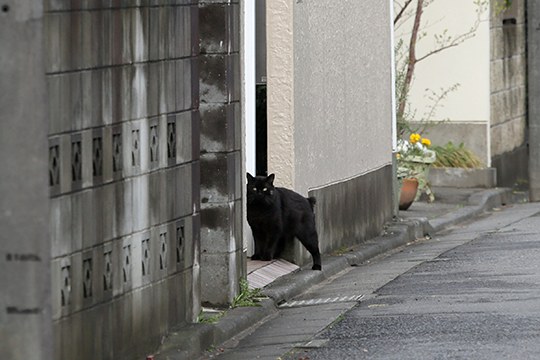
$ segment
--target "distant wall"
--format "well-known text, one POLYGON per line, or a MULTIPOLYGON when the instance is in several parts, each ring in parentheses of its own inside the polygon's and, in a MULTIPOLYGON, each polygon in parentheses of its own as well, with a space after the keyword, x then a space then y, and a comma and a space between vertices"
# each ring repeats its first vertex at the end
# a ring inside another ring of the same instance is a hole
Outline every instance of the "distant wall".
POLYGON ((523 183, 528 177, 527 120, 527 81, 526 24, 525 0, 514 0, 511 7, 498 15, 494 10, 490 21, 491 47, 491 60, 490 64, 491 72, 491 125, 490 129, 491 139, 491 153, 493 166, 497 168, 498 186, 511 186, 517 183, 523 183))
POLYGON ((49 127, 49 172, 52 287, 51 293, 56 359, 127 359, 142 358, 151 351, 172 326, 193 321, 199 312, 200 296, 199 267, 199 171, 198 54, 198 7, 195 1, 175 2, 179 5, 135 5, 141 2, 85 1, 47 1, 45 5, 45 37, 49 127))
MULTIPOLYGON (((424 135, 430 139, 434 145, 445 145, 449 140, 458 144, 462 142, 486 163, 490 163, 489 131, 490 111, 490 30, 489 26, 490 8, 481 13, 477 29, 473 36, 454 47, 448 48, 417 63, 409 98, 412 113, 415 121, 443 122, 426 128, 424 135), (429 116, 435 104, 430 91, 440 94, 456 84, 460 85, 457 90, 449 92, 436 108, 433 114, 429 116)), ((416 57, 420 58, 439 47, 433 36, 448 31, 448 36, 457 36, 468 33, 472 26, 478 21, 477 6, 471 0, 457 0, 451 1, 437 0, 428 5, 422 15, 422 30, 427 34, 417 42, 416 57)), ((412 18, 396 28, 397 38, 403 40, 407 48, 413 23, 412 18)))

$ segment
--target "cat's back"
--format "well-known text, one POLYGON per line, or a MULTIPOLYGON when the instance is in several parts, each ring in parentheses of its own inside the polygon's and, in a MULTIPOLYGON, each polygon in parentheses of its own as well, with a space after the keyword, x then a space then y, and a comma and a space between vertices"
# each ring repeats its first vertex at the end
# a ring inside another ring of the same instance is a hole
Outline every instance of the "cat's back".
POLYGON ((308 211, 306 210, 312 211, 312 206, 310 202, 307 198, 292 190, 281 187, 276 188, 280 196, 282 207, 286 207, 291 208, 297 210, 308 211))

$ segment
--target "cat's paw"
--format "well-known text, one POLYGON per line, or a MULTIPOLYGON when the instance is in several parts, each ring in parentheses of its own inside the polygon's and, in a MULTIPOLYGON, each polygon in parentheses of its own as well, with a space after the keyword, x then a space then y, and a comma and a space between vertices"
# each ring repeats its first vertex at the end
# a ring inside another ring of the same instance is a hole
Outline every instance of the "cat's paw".
POLYGON ((251 260, 261 260, 261 256, 258 254, 254 254, 251 256, 251 260))
POLYGON ((316 270, 320 271, 322 270, 322 266, 318 264, 314 264, 312 267, 312 270, 316 270))

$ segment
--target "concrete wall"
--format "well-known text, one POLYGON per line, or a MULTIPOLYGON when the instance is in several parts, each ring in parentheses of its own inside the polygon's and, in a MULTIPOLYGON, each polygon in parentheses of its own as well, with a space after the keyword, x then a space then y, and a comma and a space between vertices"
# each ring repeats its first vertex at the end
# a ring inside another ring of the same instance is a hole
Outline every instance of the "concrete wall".
POLYGON ((538 25, 540 21, 540 3, 532 1, 527 1, 527 42, 528 64, 528 77, 527 81, 528 89, 528 110, 529 132, 529 192, 531 201, 540 201, 540 28, 538 25))
POLYGON ((52 286, 51 290, 56 359, 86 359, 105 358, 126 359, 141 358, 152 350, 172 326, 193 321, 199 311, 200 295, 199 268, 199 194, 198 33, 198 5, 192 1, 183 1, 171 6, 159 1, 150 6, 134 2, 45 1, 45 36, 49 126, 49 177, 52 286))
POLYGON ((242 136, 240 98, 240 5, 238 1, 217 1, 200 1, 201 66, 200 83, 201 141, 201 219, 202 223, 201 236, 201 264, 202 302, 216 305, 225 305, 231 302, 239 288, 238 280, 245 272, 245 256, 243 249, 242 185, 244 181, 242 154, 242 136))
MULTIPOLYGON (((322 199, 317 205, 317 217, 322 249, 329 251, 333 248, 361 241, 373 235, 372 231, 357 230, 361 227, 379 228, 391 215, 391 172, 383 171, 391 165, 392 103, 390 9, 387 1, 305 1, 279 0, 267 2, 268 170, 276 174, 276 184, 289 187, 304 195, 310 191, 322 199), (368 187, 359 186, 372 174, 379 180, 378 188, 389 196, 376 191, 367 196, 368 187), (321 224, 332 213, 350 219, 340 223, 339 229, 321 224), (370 219, 355 216, 366 206, 377 216, 370 219), (351 199, 350 206, 341 207, 346 198, 351 199), (363 202, 363 196, 372 200, 363 202)), ((302 262, 307 259, 298 246, 295 252, 295 261, 302 262)))
MULTIPOLYGON (((490 161, 489 145, 490 95, 490 29, 489 22, 490 10, 486 9, 481 15, 479 24, 474 36, 454 47, 446 49, 417 63, 409 99, 415 122, 422 121, 445 122, 428 127, 424 133, 435 145, 444 145, 449 141, 459 144, 463 142, 481 158, 488 165, 490 161), (433 114, 428 116, 435 104, 426 88, 439 94, 455 84, 459 84, 458 89, 449 93, 433 114)), ((422 15, 421 31, 425 31, 427 35, 418 41, 416 57, 420 58, 439 47, 434 39, 434 35, 441 34, 447 29, 449 36, 457 36, 468 32, 477 20, 477 6, 471 0, 461 0, 451 1, 437 0, 428 5, 422 15)), ((403 40, 408 48, 413 20, 410 18, 396 29, 397 37, 403 40)))
POLYGON ((0 6, 0 86, 0 145, 0 167, 2 171, 0 183, 0 227, 1 231, 0 270, 0 342, 3 356, 16 360, 43 360, 52 359, 52 333, 50 293, 50 244, 47 227, 48 221, 47 154, 47 112, 45 90, 42 25, 43 11, 42 4, 33 0, 5 1, 0 6))
POLYGON ((294 7, 294 30, 293 34, 294 56, 294 187, 301 193, 366 173, 391 163, 392 88, 391 83, 391 36, 389 24, 389 1, 336 1, 326 0, 297 2, 294 7))
POLYGON ((518 182, 524 182, 528 177, 527 173, 528 151, 526 146, 527 138, 527 107, 526 80, 527 64, 526 41, 526 5, 524 0, 514 0, 510 9, 498 14, 494 10, 490 21, 491 47, 491 60, 490 64, 491 74, 491 125, 490 129, 491 139, 491 153, 493 166, 497 168, 498 186, 511 186, 518 182))

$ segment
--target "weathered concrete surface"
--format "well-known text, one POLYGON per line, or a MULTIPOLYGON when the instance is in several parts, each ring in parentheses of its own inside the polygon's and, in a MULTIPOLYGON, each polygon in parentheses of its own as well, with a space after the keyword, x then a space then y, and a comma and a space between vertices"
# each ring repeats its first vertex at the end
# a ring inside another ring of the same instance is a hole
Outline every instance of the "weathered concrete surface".
POLYGON ((528 102, 529 106, 528 110, 529 132, 529 185, 531 201, 540 201, 540 99, 540 21, 540 4, 535 1, 527 1, 527 13, 529 18, 528 25, 528 40, 527 44, 528 56, 528 102))
POLYGON ((525 204, 496 211, 481 219, 436 236, 432 240, 405 248, 400 252, 360 269, 355 269, 314 293, 304 295, 312 297, 329 296, 331 288, 336 293, 357 281, 366 293, 374 289, 365 301, 356 306, 338 322, 315 337, 322 346, 316 349, 297 348, 293 355, 284 357, 291 360, 302 356, 312 359, 342 358, 347 359, 375 359, 462 358, 488 359, 497 358, 534 358, 540 349, 538 327, 540 322, 538 298, 540 294, 537 284, 540 279, 540 266, 536 260, 540 253, 538 236, 540 204, 525 204))
POLYGON ((50 242, 48 234, 48 180, 56 181, 59 174, 55 171, 47 176, 48 161, 47 142, 47 110, 46 87, 44 72, 45 60, 43 54, 43 3, 29 0, 3 2, 0 6, 0 97, 0 141, 2 178, 0 182, 0 222, 2 250, 0 256, 0 285, 2 289, 0 299, 0 346, 4 357, 19 360, 27 359, 36 360, 53 359, 52 344, 50 277, 50 242))
POLYGON ((50 116, 49 126, 42 134, 50 140, 40 150, 48 149, 50 206, 49 226, 51 238, 49 252, 52 256, 50 279, 55 359, 117 358, 124 359, 141 358, 153 350, 172 327, 194 321, 200 310, 199 243, 200 225, 199 66, 198 5, 191 0, 173 4, 141 2, 81 1, 43 1, 45 8, 43 35, 45 66, 34 66, 45 74, 49 101, 44 113, 50 116))
POLYGON ((431 168, 429 171, 429 179, 431 186, 438 187, 478 188, 492 188, 497 185, 496 180, 497 169, 495 168, 474 169, 458 168, 431 168))
POLYGON ((202 303, 225 306, 231 302, 239 290, 238 280, 245 272, 245 256, 243 252, 242 187, 244 180, 241 149, 242 116, 240 106, 240 90, 241 86, 240 67, 240 5, 238 1, 218 1, 201 0, 199 4, 199 16, 201 46, 200 67, 201 171, 201 263, 202 303))
POLYGON ((527 30, 527 2, 523 0, 513 1, 509 9, 501 12, 496 10, 496 2, 491 2, 490 34, 491 38, 490 65, 490 109, 490 142, 491 166, 497 167, 498 185, 511 187, 517 182, 525 182, 528 175, 528 163, 526 146, 527 138, 527 69, 531 69, 531 66, 527 66, 527 30))

